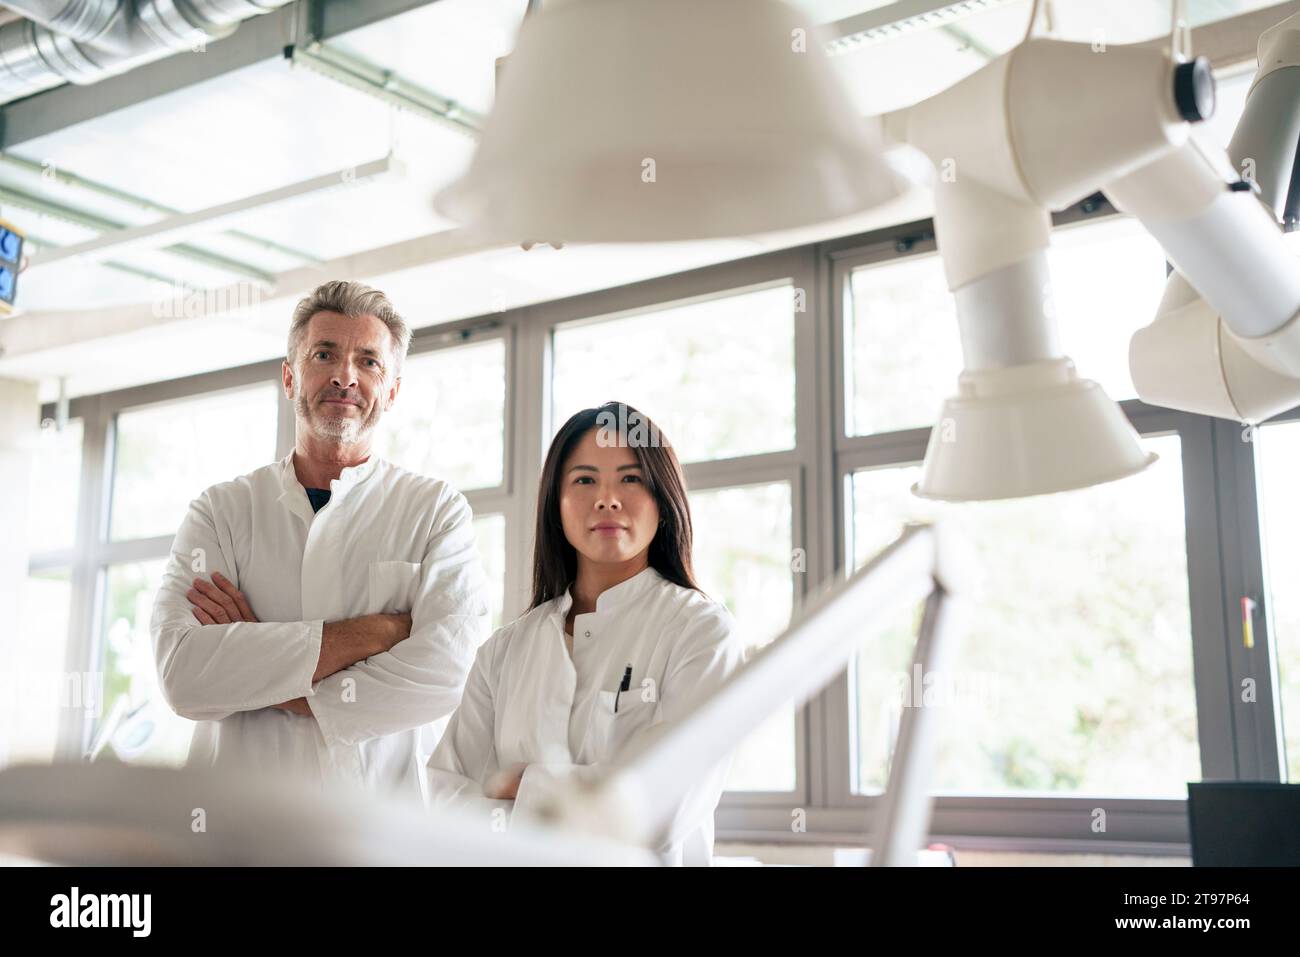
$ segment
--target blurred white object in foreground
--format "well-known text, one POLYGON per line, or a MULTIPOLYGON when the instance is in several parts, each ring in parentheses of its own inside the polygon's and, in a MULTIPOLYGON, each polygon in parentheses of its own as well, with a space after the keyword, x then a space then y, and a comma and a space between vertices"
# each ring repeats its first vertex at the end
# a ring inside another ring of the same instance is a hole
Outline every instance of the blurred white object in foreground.
POLYGON ((420 805, 348 788, 327 795, 287 779, 257 780, 208 771, 99 763, 12 767, 0 772, 0 855, 60 865, 115 866, 414 866, 653 865, 657 860, 647 852, 602 841, 514 826, 507 836, 480 821, 448 813, 430 817, 420 805))

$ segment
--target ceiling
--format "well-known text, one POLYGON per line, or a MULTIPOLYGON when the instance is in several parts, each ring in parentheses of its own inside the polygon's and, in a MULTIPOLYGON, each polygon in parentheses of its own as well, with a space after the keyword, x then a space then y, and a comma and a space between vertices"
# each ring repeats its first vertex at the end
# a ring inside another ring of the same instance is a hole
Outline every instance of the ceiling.
MULTIPOLYGON (((0 375, 42 380, 42 396, 53 397, 61 377, 73 396, 274 358, 282 352, 288 314, 300 288, 277 289, 275 279, 340 269, 385 288, 417 328, 544 301, 929 215, 929 198, 919 191, 874 214, 791 233, 703 243, 522 249, 479 246, 433 211, 429 198, 466 168, 475 146, 472 138, 284 60, 273 58, 25 142, 10 152, 17 162, 0 162, 0 213, 52 248, 90 241, 111 226, 144 226, 173 212, 192 213, 317 177, 338 177, 338 184, 289 201, 253 208, 187 240, 188 249, 130 249, 101 264, 72 259, 32 267, 20 279, 21 318, 0 320, 0 345, 7 329, 22 329, 27 347, 0 358, 0 375), (234 316, 187 319, 164 314, 178 284, 202 289, 240 282, 256 284, 258 302, 234 316), (393 153, 401 168, 371 181, 350 182, 346 172, 393 153), (131 198, 61 182, 58 173, 69 173, 131 198), (68 334, 68 327, 106 334, 68 334)), ((490 111, 496 59, 509 52, 526 0, 440 0, 332 39, 329 45, 484 114, 490 111)), ((1015 44, 1024 33, 1029 3, 1019 0, 933 28, 866 45, 832 59, 864 116, 895 109, 937 92, 1015 44)), ((1055 0, 1055 32, 1066 38, 1124 43, 1156 38, 1168 30, 1169 5, 1158 0, 1055 0)), ((830 25, 884 7, 912 8, 916 0, 887 4, 865 0, 799 0, 812 21, 830 25)), ((1213 22, 1272 5, 1268 2, 1188 1, 1193 24, 1213 22)), ((1245 86, 1219 110, 1226 143, 1245 86)))

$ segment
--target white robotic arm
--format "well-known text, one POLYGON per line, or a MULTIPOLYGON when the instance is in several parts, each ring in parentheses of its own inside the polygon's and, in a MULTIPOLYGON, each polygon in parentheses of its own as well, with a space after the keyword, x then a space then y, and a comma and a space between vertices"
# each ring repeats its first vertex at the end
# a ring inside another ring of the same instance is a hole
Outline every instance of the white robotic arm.
POLYGON ((1207 61, 1178 62, 1163 50, 1134 46, 1097 50, 1088 44, 1033 37, 937 96, 883 119, 886 137, 919 148, 935 166, 935 231, 950 288, 955 296, 964 360, 957 396, 947 401, 932 432, 918 495, 954 501, 1019 497, 1088 486, 1133 474, 1151 462, 1118 406, 1093 382, 1079 378, 1059 345, 1045 253, 1050 241, 1050 212, 1090 195, 1104 185, 1180 152, 1189 137, 1189 124, 1207 117, 1213 108, 1213 82, 1207 61))
POLYGON ((1300 403, 1300 262, 1287 244, 1277 220, 1295 217, 1300 187, 1294 186, 1300 137, 1300 18, 1297 14, 1267 31, 1260 37, 1258 70, 1227 155, 1192 140, 1178 151, 1104 188, 1118 208, 1135 215, 1161 243, 1174 266, 1154 323, 1136 332, 1130 344, 1130 369, 1140 397, 1152 404, 1255 423, 1300 403))

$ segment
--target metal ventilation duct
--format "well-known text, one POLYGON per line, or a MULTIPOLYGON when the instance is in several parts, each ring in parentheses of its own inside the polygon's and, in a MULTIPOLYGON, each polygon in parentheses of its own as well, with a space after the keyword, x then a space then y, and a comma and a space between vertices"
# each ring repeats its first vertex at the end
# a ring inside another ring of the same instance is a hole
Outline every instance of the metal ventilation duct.
POLYGON ((0 102, 11 101, 64 83, 89 84, 180 51, 193 49, 231 34, 239 22, 281 7, 289 0, 16 0, 2 4, 27 18, 0 26, 0 102))

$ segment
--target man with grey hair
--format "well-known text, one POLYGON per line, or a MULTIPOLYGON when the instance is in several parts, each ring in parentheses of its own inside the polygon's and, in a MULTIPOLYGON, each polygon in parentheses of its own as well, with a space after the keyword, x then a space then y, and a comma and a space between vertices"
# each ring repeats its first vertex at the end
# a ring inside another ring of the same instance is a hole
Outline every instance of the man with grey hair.
POLYGON ((417 797, 423 794, 425 763, 459 697, 478 646, 487 635, 488 611, 468 503, 443 481, 409 472, 370 454, 374 428, 397 398, 410 331, 384 294, 358 282, 325 282, 296 305, 281 379, 296 420, 296 447, 284 460, 207 489, 192 504, 174 542, 150 626, 161 688, 172 710, 197 722, 188 762, 261 774, 288 772, 317 782, 354 781, 417 797))

